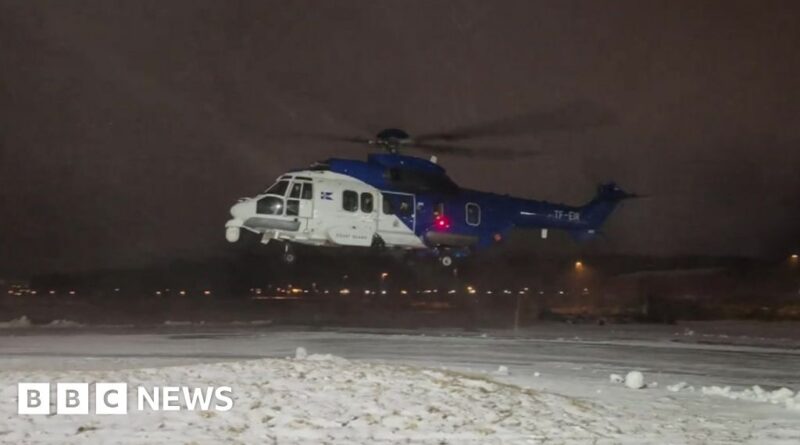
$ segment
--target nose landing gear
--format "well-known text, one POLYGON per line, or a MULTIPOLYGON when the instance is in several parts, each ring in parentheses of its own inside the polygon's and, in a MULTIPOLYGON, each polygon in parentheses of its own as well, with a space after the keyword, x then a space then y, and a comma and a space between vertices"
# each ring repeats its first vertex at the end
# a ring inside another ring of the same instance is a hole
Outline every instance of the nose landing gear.
POLYGON ((283 262, 290 265, 295 263, 297 259, 296 253, 294 249, 288 241, 284 245, 284 251, 282 257, 283 262))

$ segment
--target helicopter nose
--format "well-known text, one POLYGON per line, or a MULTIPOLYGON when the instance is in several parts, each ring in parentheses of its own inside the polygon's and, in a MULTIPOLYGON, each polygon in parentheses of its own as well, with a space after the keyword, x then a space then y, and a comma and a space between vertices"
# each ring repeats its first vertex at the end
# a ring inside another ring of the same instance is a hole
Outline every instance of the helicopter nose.
POLYGON ((253 214, 252 208, 253 206, 253 201, 250 199, 243 199, 238 202, 231 207, 230 212, 233 218, 243 221, 253 214))

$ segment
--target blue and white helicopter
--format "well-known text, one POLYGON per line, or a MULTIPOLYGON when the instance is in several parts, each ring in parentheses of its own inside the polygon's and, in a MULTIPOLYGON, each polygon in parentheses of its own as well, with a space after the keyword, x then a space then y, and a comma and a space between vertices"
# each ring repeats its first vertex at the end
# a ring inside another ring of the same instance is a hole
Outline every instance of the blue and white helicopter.
MULTIPOLYGON (((431 254, 444 266, 452 266, 453 260, 502 241, 512 229, 535 229, 546 239, 549 229, 566 231, 576 239, 593 238, 620 201, 636 196, 625 192, 612 182, 600 185, 595 197, 583 206, 572 206, 466 189, 455 184, 437 162, 436 154, 476 155, 475 149, 450 145, 451 141, 459 138, 444 134, 413 138, 401 129, 385 129, 371 139, 347 138, 342 140, 373 145, 386 151, 368 155, 366 161, 334 158, 280 175, 274 184, 258 195, 241 199, 229 209, 232 217, 226 224, 226 239, 232 243, 239 241, 242 229, 257 234, 265 245, 273 240, 285 243, 283 260, 290 264, 297 259, 292 243, 316 246, 346 246, 413 251, 431 254), (400 154, 400 148, 414 148, 434 154, 429 160, 400 154)), ((531 153, 492 150, 492 157, 527 155, 531 153)))

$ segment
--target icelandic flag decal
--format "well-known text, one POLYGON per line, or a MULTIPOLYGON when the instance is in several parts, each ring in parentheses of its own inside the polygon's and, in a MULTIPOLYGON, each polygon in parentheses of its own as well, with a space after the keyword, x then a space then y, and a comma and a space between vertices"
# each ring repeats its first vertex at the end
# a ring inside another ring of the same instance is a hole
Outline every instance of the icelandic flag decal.
POLYGON ((331 192, 322 191, 321 194, 321 199, 324 200, 333 200, 333 193, 331 192))

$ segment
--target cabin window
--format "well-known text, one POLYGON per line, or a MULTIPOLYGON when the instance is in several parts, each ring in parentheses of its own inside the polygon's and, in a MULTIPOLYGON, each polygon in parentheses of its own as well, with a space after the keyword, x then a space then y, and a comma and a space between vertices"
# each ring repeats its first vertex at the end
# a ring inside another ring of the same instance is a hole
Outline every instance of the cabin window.
POLYGON ((289 199, 286 204, 286 215, 289 216, 298 216, 299 212, 299 200, 289 199))
POLYGON ((281 215, 283 212, 283 199, 271 196, 267 196, 258 200, 256 204, 256 211, 258 214, 275 215, 281 215))
POLYGON ((302 183, 296 182, 292 185, 292 186, 289 198, 296 198, 296 199, 300 198, 301 194, 302 187, 302 183))
POLYGON ((360 205, 362 212, 367 213, 372 213, 374 208, 374 198, 372 193, 361 193, 361 198, 360 205))
POLYGON ((357 192, 349 190, 344 190, 343 195, 342 206, 344 210, 350 212, 354 212, 358 210, 358 202, 359 198, 357 192))
POLYGON ((384 215, 395 215, 407 217, 413 215, 414 212, 413 207, 413 196, 407 195, 399 195, 395 194, 389 195, 384 194, 382 201, 382 210, 384 215))
POLYGON ((467 203, 466 206, 466 223, 470 225, 476 226, 480 224, 481 218, 481 210, 479 205, 474 203, 467 203))
POLYGON ((273 194, 281 196, 284 196, 288 187, 289 182, 284 180, 283 180, 276 183, 269 188, 264 194, 273 194))
POLYGON ((303 183, 302 192, 302 199, 312 199, 313 193, 313 187, 312 183, 308 182, 309 183, 303 183))
POLYGON ((395 210, 391 200, 389 199, 384 195, 382 198, 382 208, 383 214, 387 215, 391 215, 395 214, 395 210))
POLYGON ((399 208, 397 214, 401 216, 409 216, 413 215, 414 211, 413 206, 413 197, 409 196, 402 196, 399 200, 399 208))

